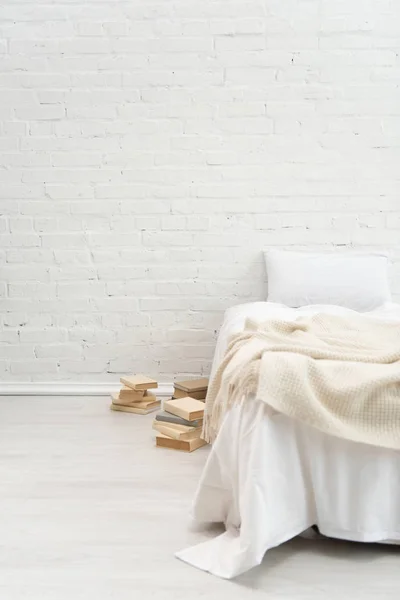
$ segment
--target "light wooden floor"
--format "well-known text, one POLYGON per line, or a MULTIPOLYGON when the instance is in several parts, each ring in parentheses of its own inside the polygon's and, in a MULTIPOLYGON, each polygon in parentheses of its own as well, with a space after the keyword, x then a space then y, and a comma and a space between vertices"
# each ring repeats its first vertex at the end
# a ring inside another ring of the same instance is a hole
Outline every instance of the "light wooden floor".
POLYGON ((204 539, 206 534, 189 531, 187 516, 191 498, 208 450, 203 448, 190 455, 153 447, 150 417, 110 412, 105 398, 2 398, 0 403, 0 600, 122 600, 222 598, 227 595, 229 599, 332 600, 400 599, 400 548, 360 545, 329 541, 317 542, 297 539, 267 554, 262 565, 234 581, 223 581, 190 567, 174 558, 173 553, 178 549, 204 539))

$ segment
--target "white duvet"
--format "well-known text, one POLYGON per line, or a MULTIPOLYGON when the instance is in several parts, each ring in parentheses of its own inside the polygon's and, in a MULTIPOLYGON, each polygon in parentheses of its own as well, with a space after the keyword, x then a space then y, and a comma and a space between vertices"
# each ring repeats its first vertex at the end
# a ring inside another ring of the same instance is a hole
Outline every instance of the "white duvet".
MULTIPOLYGON (((400 542, 400 452, 356 443, 329 436, 274 412, 262 402, 250 398, 242 405, 234 408, 227 414, 204 470, 196 494, 193 509, 193 518, 200 523, 223 522, 227 528, 224 534, 178 553, 178 557, 194 566, 224 578, 232 578, 259 564, 267 550, 304 532, 317 523, 321 532, 328 536, 357 541, 400 542)), ((323 312, 335 314, 346 314, 353 312, 339 307, 315 306, 294 310, 280 305, 260 302, 235 307, 227 311, 217 344, 212 372, 217 368, 224 354, 230 335, 241 330, 247 317, 260 320, 275 317, 293 320, 301 315, 323 312)), ((388 304, 368 314, 375 318, 400 321, 400 305, 388 304)))

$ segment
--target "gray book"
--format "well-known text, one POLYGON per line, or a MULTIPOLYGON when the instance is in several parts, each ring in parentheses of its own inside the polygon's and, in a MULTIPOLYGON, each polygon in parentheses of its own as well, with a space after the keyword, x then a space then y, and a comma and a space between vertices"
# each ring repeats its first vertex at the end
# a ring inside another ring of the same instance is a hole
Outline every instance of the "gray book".
POLYGON ((172 414, 164 411, 158 413, 155 417, 156 420, 161 421, 173 423, 193 427, 200 427, 202 424, 202 420, 189 421, 178 416, 172 414))

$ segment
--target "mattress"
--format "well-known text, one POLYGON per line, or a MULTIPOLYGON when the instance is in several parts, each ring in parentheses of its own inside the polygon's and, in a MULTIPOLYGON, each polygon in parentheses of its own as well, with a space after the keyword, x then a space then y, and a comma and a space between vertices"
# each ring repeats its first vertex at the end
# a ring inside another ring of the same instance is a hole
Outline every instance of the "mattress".
MULTIPOLYGON (((227 415, 211 451, 196 492, 192 514, 197 523, 225 523, 226 532, 217 537, 177 553, 177 557, 192 565, 221 577, 232 578, 257 565, 262 561, 267 550, 309 530, 312 525, 317 524, 321 533, 327 536, 362 542, 400 543, 400 455, 398 451, 360 444, 329 436, 310 427, 273 411, 263 402, 248 398, 244 404, 233 408, 227 415)), ((339 307, 315 306, 294 310, 281 305, 259 302, 239 306, 228 310, 218 338, 212 370, 212 375, 220 363, 231 335, 242 330, 247 317, 262 321, 267 318, 276 317, 292 320, 301 315, 323 312, 338 314, 353 312, 339 307)), ((389 303, 368 314, 373 318, 400 321, 400 306, 389 303)))

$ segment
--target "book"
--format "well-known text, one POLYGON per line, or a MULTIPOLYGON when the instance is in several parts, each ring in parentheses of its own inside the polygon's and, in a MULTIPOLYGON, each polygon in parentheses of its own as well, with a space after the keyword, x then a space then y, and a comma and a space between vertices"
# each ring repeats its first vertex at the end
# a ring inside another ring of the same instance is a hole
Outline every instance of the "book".
POLYGON ((189 440, 193 439, 200 438, 202 429, 201 427, 194 428, 176 424, 162 422, 155 420, 153 422, 152 428, 162 434, 168 437, 181 440, 189 440))
POLYGON ((158 387, 157 381, 146 376, 141 374, 137 374, 139 375, 125 376, 120 378, 121 383, 130 388, 137 390, 145 390, 158 387))
POLYGON ((125 386, 123 386, 120 391, 119 394, 119 399, 122 401, 132 402, 137 401, 143 401, 144 397, 146 393, 144 390, 135 390, 129 387, 125 386))
POLYGON ((112 403, 110 406, 110 409, 115 411, 128 412, 145 415, 150 413, 157 409, 160 405, 160 402, 156 407, 152 408, 139 408, 132 406, 123 405, 117 404, 112 403))
POLYGON ((144 408, 148 409, 159 408, 161 405, 161 401, 155 399, 151 401, 141 402, 136 402, 129 405, 129 406, 133 406, 139 408, 144 408))
POLYGON ((208 378, 199 378, 201 379, 187 380, 183 381, 175 382, 174 387, 182 390, 188 392, 196 392, 200 391, 207 390, 209 382, 208 378))
POLYGON ((112 394, 112 403, 115 404, 125 406, 132 406, 138 408, 151 408, 160 406, 160 402, 155 396, 147 397, 142 396, 140 401, 132 401, 121 399, 120 394, 112 394))
POLYGON ((189 421, 193 421, 200 418, 203 418, 204 414, 204 404, 202 401, 189 397, 177 399, 172 399, 164 402, 164 410, 170 413, 178 416, 189 421))
POLYGON ((187 392, 178 388, 174 388, 173 397, 175 399, 189 396, 196 399, 201 400, 205 400, 207 392, 207 390, 193 391, 187 392))
POLYGON ((156 446, 161 447, 171 448, 187 452, 191 452, 207 444, 205 440, 198 438, 190 440, 181 440, 170 438, 160 433, 156 437, 156 446))
MULTIPOLYGON (((121 392, 117 392, 119 393, 111 394, 112 403, 115 404, 124 405, 128 405, 128 406, 132 404, 132 400, 127 397, 128 396, 122 397, 121 396, 121 392)), ((139 399, 143 400, 143 396, 139 399)))
POLYGON ((201 427, 203 424, 203 419, 198 419, 194 421, 189 421, 180 417, 164 411, 158 413, 155 417, 156 420, 161 422, 172 423, 194 427, 201 427))

